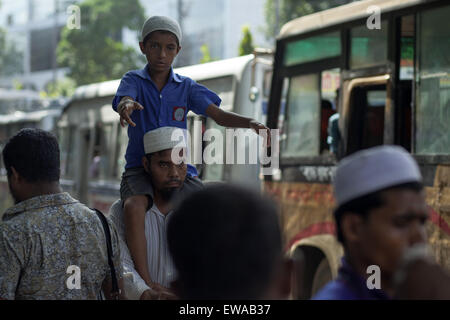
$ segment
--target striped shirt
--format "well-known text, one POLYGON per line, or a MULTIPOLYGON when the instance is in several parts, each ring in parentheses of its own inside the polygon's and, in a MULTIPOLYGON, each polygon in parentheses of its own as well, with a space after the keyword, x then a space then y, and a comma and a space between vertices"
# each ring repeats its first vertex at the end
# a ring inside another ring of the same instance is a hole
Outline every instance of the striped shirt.
MULTIPOLYGON (((173 280, 175 280, 177 274, 171 257, 169 253, 167 241, 167 227, 172 211, 165 215, 161 213, 154 204, 153 207, 146 213, 145 220, 145 232, 147 245, 148 269, 152 281, 169 288, 173 280)), ((125 230, 122 205, 122 201, 118 200, 112 206, 110 210, 110 217, 116 227, 119 234, 120 242, 120 250, 124 271, 124 288, 128 299, 138 300, 144 291, 150 289, 143 279, 135 269, 131 255, 125 241, 125 230)))

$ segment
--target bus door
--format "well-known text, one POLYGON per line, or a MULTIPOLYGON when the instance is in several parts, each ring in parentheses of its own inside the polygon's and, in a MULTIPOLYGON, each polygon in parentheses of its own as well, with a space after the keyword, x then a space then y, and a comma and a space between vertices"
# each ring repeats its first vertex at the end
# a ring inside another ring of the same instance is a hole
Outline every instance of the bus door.
POLYGON ((392 126, 389 121, 391 112, 390 91, 389 75, 379 76, 355 79, 344 81, 343 112, 343 117, 339 119, 339 127, 344 128, 343 133, 344 151, 343 155, 349 155, 359 150, 369 148, 386 143, 393 143, 392 126))

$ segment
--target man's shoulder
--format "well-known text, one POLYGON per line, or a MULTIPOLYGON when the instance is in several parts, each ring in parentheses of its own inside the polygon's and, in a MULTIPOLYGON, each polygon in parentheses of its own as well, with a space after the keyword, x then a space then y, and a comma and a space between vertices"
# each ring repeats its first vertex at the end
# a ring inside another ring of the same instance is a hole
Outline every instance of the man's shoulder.
POLYGON ((330 282, 317 293, 311 300, 355 300, 359 298, 354 293, 343 281, 335 280, 330 282))
POLYGON ((3 225, 7 228, 12 230, 26 232, 39 232, 43 231, 43 228, 50 227, 54 228, 55 225, 63 226, 64 221, 76 221, 87 220, 95 214, 93 210, 85 205, 77 201, 78 202, 65 203, 61 203, 49 206, 34 208, 29 210, 25 210, 14 215, 10 216, 1 223, 3 225))

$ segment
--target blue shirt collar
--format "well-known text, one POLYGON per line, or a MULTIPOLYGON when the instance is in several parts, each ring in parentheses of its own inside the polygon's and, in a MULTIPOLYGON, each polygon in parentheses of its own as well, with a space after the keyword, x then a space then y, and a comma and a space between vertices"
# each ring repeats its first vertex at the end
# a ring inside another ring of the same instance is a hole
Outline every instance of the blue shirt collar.
POLYGON ((338 275, 338 279, 342 281, 348 285, 346 286, 352 287, 355 291, 359 295, 361 299, 373 299, 390 300, 390 298, 384 290, 380 289, 373 289, 371 290, 367 288, 366 279, 356 272, 356 271, 349 263, 345 255, 342 259, 342 264, 339 270, 338 275))
MULTIPOLYGON (((142 69, 136 71, 136 74, 142 78, 145 79, 152 81, 150 75, 148 71, 148 64, 146 64, 146 66, 142 69)), ((179 76, 175 73, 174 72, 172 67, 171 67, 169 76, 168 81, 169 82, 176 81, 174 82, 181 83, 182 81, 179 76)))

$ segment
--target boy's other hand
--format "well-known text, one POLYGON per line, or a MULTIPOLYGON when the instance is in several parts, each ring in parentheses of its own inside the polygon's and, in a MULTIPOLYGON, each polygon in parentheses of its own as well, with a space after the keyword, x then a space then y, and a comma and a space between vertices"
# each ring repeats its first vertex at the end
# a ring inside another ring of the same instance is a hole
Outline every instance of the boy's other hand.
POLYGON ((265 146, 270 147, 271 145, 271 135, 270 130, 268 127, 261 123, 256 121, 257 120, 251 120, 249 126, 252 129, 258 134, 260 134, 260 130, 262 130, 266 131, 266 133, 267 141, 266 139, 267 145, 265 146))
POLYGON ((132 113, 135 109, 139 111, 144 109, 144 107, 139 103, 135 101, 134 102, 131 98, 127 98, 125 99, 124 99, 119 103, 118 110, 120 117, 120 123, 122 127, 125 127, 127 123, 133 127, 137 126, 136 125, 131 119, 130 117, 132 113))

